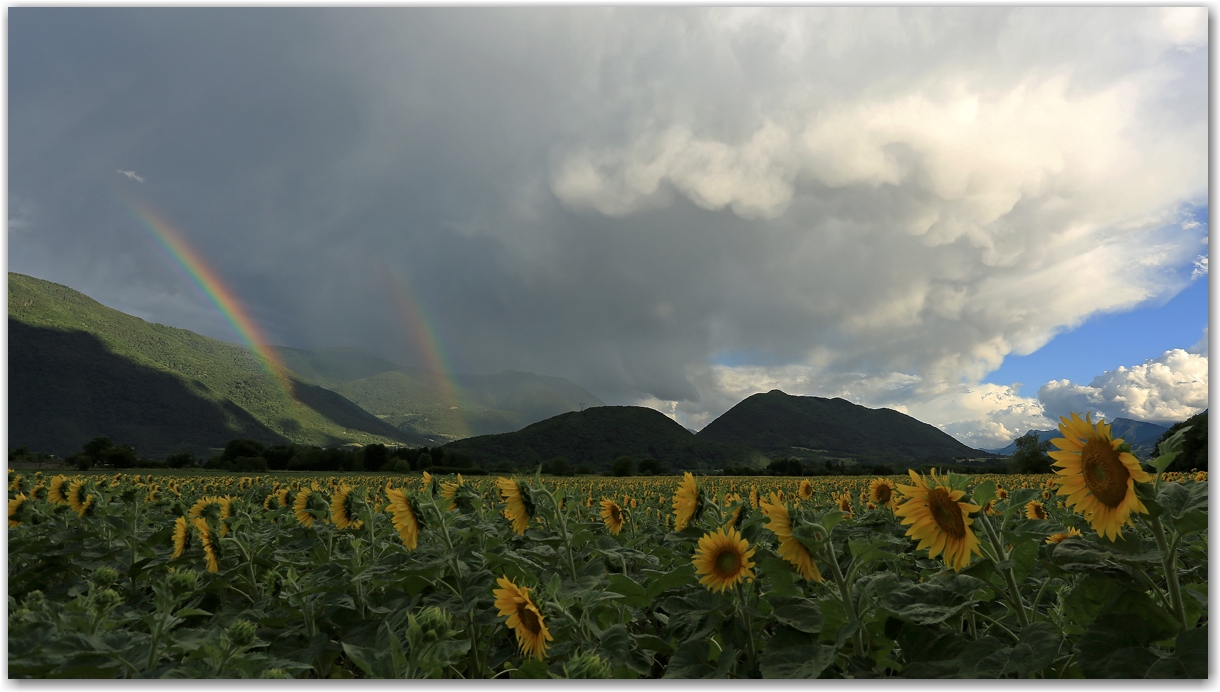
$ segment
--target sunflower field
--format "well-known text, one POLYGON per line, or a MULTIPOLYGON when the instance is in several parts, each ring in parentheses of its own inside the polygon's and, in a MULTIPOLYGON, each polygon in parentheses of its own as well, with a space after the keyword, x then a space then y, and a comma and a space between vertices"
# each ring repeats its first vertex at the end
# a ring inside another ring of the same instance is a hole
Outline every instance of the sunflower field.
POLYGON ((1207 475, 1164 473, 1182 436, 1161 445, 1166 454, 1143 467, 1104 424, 1074 416, 1062 422, 1054 475, 847 477, 808 479, 727 477, 567 478, 320 476, 9 475, 9 676, 16 678, 873 678, 1207 678, 1207 475))

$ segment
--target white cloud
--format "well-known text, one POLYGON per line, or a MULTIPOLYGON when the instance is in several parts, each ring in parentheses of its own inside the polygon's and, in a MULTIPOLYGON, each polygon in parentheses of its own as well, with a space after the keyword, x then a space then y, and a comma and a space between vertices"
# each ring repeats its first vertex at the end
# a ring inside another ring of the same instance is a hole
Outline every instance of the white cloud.
POLYGON ((1194 262, 1194 267, 1192 271, 1191 278, 1193 280, 1208 274, 1208 257, 1205 255, 1199 255, 1194 262))
POLYGON ((918 377, 901 373, 874 375, 841 372, 813 366, 713 366, 688 372, 699 388, 699 402, 659 401, 653 398, 636 403, 661 410, 688 427, 701 429, 717 416, 708 414, 708 410, 722 411, 753 394, 779 389, 791 395, 840 398, 872 408, 889 408, 934 424, 968 446, 983 449, 1004 447, 1015 437, 1032 428, 1044 429, 1051 426, 1037 399, 1021 396, 1016 388, 990 384, 969 385, 928 383, 918 377))
POLYGON ((1199 341, 1189 348, 1187 350, 1188 353, 1205 355, 1206 357, 1209 353, 1209 327, 1203 327, 1203 334, 1199 341))
POLYGON ((1065 379, 1049 382, 1040 388, 1038 395, 1048 414, 1056 418, 1072 412, 1095 411, 1107 417, 1125 417, 1154 422, 1169 423, 1182 420, 1208 407, 1208 358, 1206 353, 1192 353, 1182 349, 1172 349, 1158 358, 1130 368, 1122 367, 1099 375, 1088 385, 1077 385, 1065 379))
POLYGON ((1185 49, 1207 47, 1207 35, 1208 13, 1206 7, 1165 7, 1161 10, 1161 23, 1165 32, 1174 43, 1185 49))

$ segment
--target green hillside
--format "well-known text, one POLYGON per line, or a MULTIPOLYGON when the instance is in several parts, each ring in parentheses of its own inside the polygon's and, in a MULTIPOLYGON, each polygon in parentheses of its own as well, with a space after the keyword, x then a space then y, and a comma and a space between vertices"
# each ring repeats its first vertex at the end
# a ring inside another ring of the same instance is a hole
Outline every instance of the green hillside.
POLYGON ((771 457, 791 456, 806 459, 814 456, 884 458, 890 461, 914 462, 928 459, 977 457, 983 453, 959 442, 943 431, 899 412, 888 409, 870 409, 839 398, 832 399, 789 395, 777 389, 748 397, 701 430, 696 437, 703 440, 737 444, 755 449, 771 457))
POLYGON ((565 413, 528 426, 517 432, 475 437, 446 444, 443 449, 464 453, 483 465, 504 461, 516 467, 529 467, 557 457, 564 457, 574 466, 584 464, 596 471, 607 470, 616 457, 627 455, 636 459, 655 458, 673 470, 694 469, 710 469, 745 465, 762 466, 767 460, 756 452, 739 446, 701 440, 664 414, 650 408, 629 406, 601 406, 578 412, 565 413))
POLYGON ((100 435, 133 445, 142 456, 157 457, 180 451, 204 453, 242 435, 268 443, 293 442, 328 446, 349 443, 425 444, 424 440, 389 425, 337 394, 310 383, 293 380, 291 394, 269 377, 248 349, 184 330, 151 323, 105 306, 65 286, 9 272, 9 444, 62 455, 78 451, 85 441, 100 435))
POLYGON ((304 379, 337 392, 387 423, 433 442, 445 442, 474 436, 514 431, 556 415, 602 404, 595 396, 565 379, 511 371, 490 375, 448 375, 442 380, 437 373, 423 369, 405 367, 356 348, 312 349, 279 348, 279 354, 287 366, 304 379))

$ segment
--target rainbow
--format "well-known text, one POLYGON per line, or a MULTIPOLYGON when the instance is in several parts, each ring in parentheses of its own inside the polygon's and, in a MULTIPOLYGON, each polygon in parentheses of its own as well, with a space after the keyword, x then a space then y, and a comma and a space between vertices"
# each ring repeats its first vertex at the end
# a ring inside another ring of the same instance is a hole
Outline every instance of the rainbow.
POLYGON ((241 342, 249 348, 262 368, 287 394, 290 400, 294 399, 293 387, 286 368, 255 322, 243 307, 234 294, 217 273, 190 244, 182 233, 176 229, 162 216, 148 206, 131 199, 124 195, 119 195, 126 208, 147 232, 173 264, 185 273, 187 277, 218 310, 231 326, 241 342))
POLYGON ((471 437, 470 425, 462 412, 464 408, 460 400, 459 388, 451 379, 452 369, 444 355, 438 335, 428 319, 423 305, 416 298, 405 275, 399 270, 393 269, 382 260, 379 265, 381 275, 390 287, 390 294, 408 335, 415 343, 417 352, 424 358, 426 369, 432 374, 433 384, 441 396, 443 404, 457 411, 459 437, 471 437))

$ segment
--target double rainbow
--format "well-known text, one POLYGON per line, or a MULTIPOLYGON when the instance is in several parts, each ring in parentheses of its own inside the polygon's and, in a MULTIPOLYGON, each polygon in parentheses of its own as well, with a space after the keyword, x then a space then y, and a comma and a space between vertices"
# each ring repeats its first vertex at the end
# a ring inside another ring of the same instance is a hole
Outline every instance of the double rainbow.
POLYGON ((293 387, 286 368, 251 316, 238 300, 234 293, 191 245, 183 234, 172 226, 164 217, 146 205, 124 195, 120 197, 127 209, 147 232, 171 262, 184 272, 186 276, 218 310, 230 325, 240 340, 253 354, 261 367, 288 396, 290 400, 294 398, 293 387))

